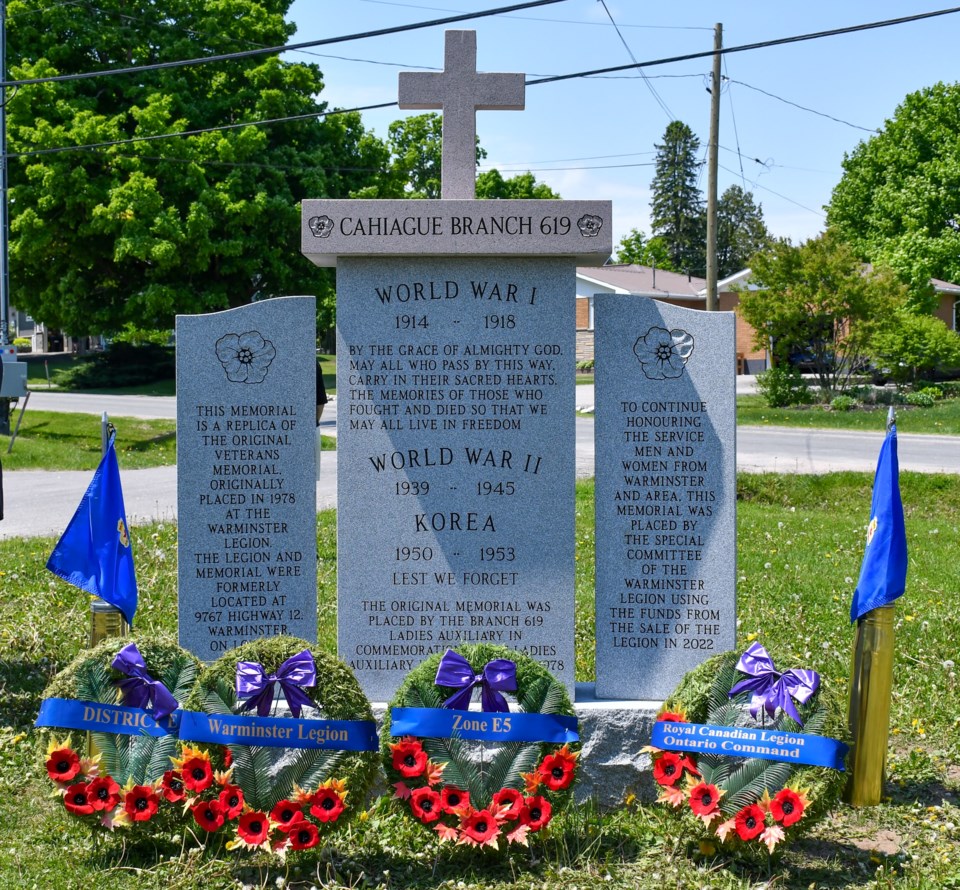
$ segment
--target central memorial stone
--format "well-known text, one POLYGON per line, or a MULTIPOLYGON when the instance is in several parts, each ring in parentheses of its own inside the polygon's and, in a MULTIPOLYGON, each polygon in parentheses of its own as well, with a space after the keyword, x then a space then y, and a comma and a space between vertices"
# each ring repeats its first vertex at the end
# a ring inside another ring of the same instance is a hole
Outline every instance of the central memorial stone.
POLYGON ((572 691, 574 682, 574 406, 575 266, 603 264, 611 252, 610 202, 474 199, 476 108, 523 108, 523 75, 477 73, 475 32, 453 31, 446 34, 446 70, 441 74, 401 74, 401 107, 444 109, 442 200, 304 201, 301 250, 317 265, 337 266, 338 438, 338 626, 340 655, 353 667, 366 693, 375 700, 388 700, 409 670, 430 654, 462 643, 490 641, 523 651, 540 661, 572 691))

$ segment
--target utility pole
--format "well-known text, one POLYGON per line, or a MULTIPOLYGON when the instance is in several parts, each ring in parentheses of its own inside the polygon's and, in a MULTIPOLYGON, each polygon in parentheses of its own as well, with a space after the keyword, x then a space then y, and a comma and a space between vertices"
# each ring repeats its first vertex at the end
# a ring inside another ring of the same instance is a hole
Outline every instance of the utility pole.
MULTIPOLYGON (((0 87, 0 347, 9 344, 10 316, 9 272, 9 230, 8 207, 8 168, 6 114, 6 102, 8 93, 5 87, 0 87)), ((5 82, 7 78, 6 57, 6 0, 0 0, 0 80, 5 82)), ((10 435, 9 415, 10 411, 10 400, 5 398, 0 398, 0 433, 10 435)), ((0 368, 0 379, 2 379, 2 368, 0 368)))
POLYGON ((714 34, 714 51, 711 84, 711 108, 708 150, 707 218, 706 231, 706 311, 718 311, 718 303, 717 282, 718 278, 717 257, 718 151, 721 80, 721 55, 719 51, 722 47, 722 23, 716 23, 714 34))

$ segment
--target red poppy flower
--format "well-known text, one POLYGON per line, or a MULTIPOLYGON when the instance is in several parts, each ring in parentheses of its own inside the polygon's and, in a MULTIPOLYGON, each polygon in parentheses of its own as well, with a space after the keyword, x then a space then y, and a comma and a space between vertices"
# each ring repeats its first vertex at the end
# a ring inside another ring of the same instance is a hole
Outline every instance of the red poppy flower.
POLYGON ((805 807, 803 799, 793 789, 785 788, 776 794, 770 803, 770 811, 776 821, 781 823, 785 826, 790 826, 797 822, 802 817, 805 807))
POLYGON ((174 770, 169 770, 163 774, 161 785, 161 792, 164 798, 170 802, 177 802, 183 800, 185 796, 185 786, 180 771, 174 770))
POLYGON ((213 771, 209 760, 201 757, 191 757, 184 761, 181 768, 182 781, 188 790, 198 792, 207 789, 213 783, 213 771))
POLYGON ((243 791, 237 786, 227 784, 223 788, 219 796, 219 800, 226 820, 231 820, 239 816, 243 809, 244 803, 243 791))
POLYGON ((157 812, 159 804, 159 799, 152 786, 138 785, 130 789, 124 797, 124 808, 127 814, 136 822, 142 822, 149 821, 157 812))
POLYGON ((411 808, 415 817, 425 824, 438 820, 442 812, 441 796, 435 791, 428 787, 414 789, 410 798, 411 808))
POLYGON ((525 797, 523 810, 520 816, 520 822, 529 826, 531 832, 539 831, 548 824, 551 818, 551 804, 541 796, 525 797))
POLYGON ((64 800, 64 804, 67 810, 76 815, 86 815, 90 814, 94 811, 94 807, 90 799, 88 784, 81 782, 70 786, 67 790, 64 800))
POLYGON ((89 783, 88 791, 93 809, 109 811, 114 809, 118 805, 120 798, 120 786, 108 775, 96 778, 89 783))
POLYGON ((657 758, 654 764, 654 777, 656 782, 661 785, 666 785, 673 786, 682 775, 683 771, 681 764, 681 757, 675 753, 667 751, 657 758))
POLYGON ((757 803, 742 808, 735 816, 735 827, 739 836, 743 840, 751 840, 763 832, 765 827, 765 812, 757 803))
POLYGON ((232 764, 233 760, 233 756, 231 751, 228 747, 224 746, 223 753, 223 758, 224 766, 227 770, 232 764))
POLYGON ((58 749, 52 752, 46 762, 46 766, 49 778, 54 781, 63 782, 68 782, 75 778, 80 772, 80 763, 79 756, 71 749, 67 747, 58 749))
POLYGON ((289 833, 290 845, 295 850, 309 849, 317 845, 319 840, 319 834, 317 826, 310 822, 304 820, 294 822, 289 833))
POLYGON ((489 810, 483 809, 472 813, 463 820, 462 827, 464 836, 475 844, 480 845, 486 844, 499 833, 499 826, 495 817, 489 810))
POLYGON ((289 800, 282 800, 274 806, 270 814, 270 819, 277 824, 281 831, 284 831, 296 821, 304 819, 301 808, 289 800))
POLYGON ((269 820, 263 812, 250 812, 241 816, 237 830, 239 837, 248 844, 257 846, 265 842, 269 834, 269 820))
POLYGON ((212 832, 218 830, 225 823, 225 817, 223 812, 223 808, 219 800, 213 800, 211 801, 203 801, 191 807, 191 811, 198 825, 207 831, 212 832))
POLYGON ((567 788, 572 782, 576 765, 576 758, 569 750, 566 745, 561 749, 545 757, 538 768, 538 772, 541 776, 545 785, 551 790, 555 791, 567 788))
POLYGON ((506 788, 497 792, 493 795, 492 802, 493 807, 499 810, 500 819, 513 820, 519 818, 524 805, 524 797, 517 789, 506 788), (510 809, 502 809, 508 805, 510 809))
POLYGON ((717 811, 719 804, 720 794, 715 785, 702 782, 692 788, 690 792, 690 804, 694 813, 698 815, 708 815, 717 811))
POLYGON ((344 803, 339 794, 332 788, 319 787, 312 797, 312 804, 309 812, 321 822, 331 822, 336 821, 344 809, 344 803))
POLYGON ((440 796, 441 806, 444 812, 451 814, 455 814, 456 810, 470 805, 470 801, 469 792, 461 790, 453 786, 447 786, 442 789, 440 796))
POLYGON ((694 763, 689 757, 666 751, 661 754, 654 762, 654 777, 656 782, 663 786, 672 786, 682 777, 684 770, 696 775, 700 775, 694 763))
POLYGON ((392 762, 394 769, 407 779, 421 775, 426 769, 428 758, 420 743, 414 740, 406 739, 390 746, 392 750, 392 762))
POLYGON ((656 719, 659 722, 687 722, 686 715, 682 712, 678 712, 664 711, 659 714, 656 719))

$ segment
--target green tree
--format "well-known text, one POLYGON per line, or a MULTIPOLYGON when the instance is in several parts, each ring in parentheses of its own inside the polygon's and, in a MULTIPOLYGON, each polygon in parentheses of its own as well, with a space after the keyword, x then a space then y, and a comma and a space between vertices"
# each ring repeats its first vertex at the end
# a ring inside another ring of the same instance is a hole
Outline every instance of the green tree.
POLYGON ((672 121, 666 128, 662 143, 656 145, 655 172, 651 187, 652 233, 662 238, 668 249, 671 265, 675 270, 701 276, 705 275, 705 215, 702 195, 698 187, 698 177, 701 161, 697 158, 700 142, 691 129, 681 121, 672 121))
POLYGON ((494 168, 478 175, 476 182, 476 197, 487 199, 559 199, 560 195, 552 190, 549 186, 541 182, 537 182, 533 174, 529 172, 518 174, 505 180, 498 170, 494 168))
POLYGON ((741 292, 739 311, 756 332, 755 346, 767 349, 772 342, 775 362, 786 362, 791 352, 799 351, 812 353, 819 385, 828 392, 842 392, 851 384, 851 376, 862 367, 870 351, 873 338, 894 318, 896 310, 906 302, 907 288, 890 269, 867 269, 850 246, 830 231, 797 247, 786 240, 776 240, 769 250, 757 254, 749 261, 754 281, 761 289, 741 292))
MULTIPOLYGON (((359 193, 358 197, 375 198, 404 197, 438 199, 441 193, 442 143, 442 116, 431 112, 401 119, 391 123, 388 129, 388 145, 390 160, 387 171, 377 177, 376 181, 359 193)), ((560 196, 543 183, 538 183, 532 173, 524 173, 505 179, 498 170, 493 169, 477 175, 476 194, 477 198, 542 199, 554 199, 560 196)), ((488 156, 477 139, 477 164, 488 156)))
POLYGON ((960 139, 960 84, 938 84, 908 95, 879 133, 860 143, 843 161, 844 174, 834 190, 827 210, 829 224, 851 243, 864 260, 893 267, 911 284, 914 304, 931 309, 928 282, 931 277, 952 281, 960 281, 960 139))
POLYGON ((658 236, 649 239, 639 230, 635 228, 622 237, 616 249, 614 259, 616 263, 641 265, 654 267, 668 271, 677 271, 673 267, 667 245, 663 238, 658 236))
MULTIPOLYGON (((278 294, 315 293, 325 308, 317 321, 330 324, 333 310, 332 277, 300 256, 300 200, 306 197, 345 197, 363 187, 388 158, 384 145, 366 133, 357 114, 221 130, 223 125, 323 112, 321 73, 314 65, 284 63, 272 56, 235 61, 25 87, 10 95, 7 109, 10 150, 21 154, 11 162, 11 267, 13 302, 49 325, 78 334, 118 331, 128 322, 144 328, 171 328, 175 314, 219 310, 278 294), (45 149, 115 142, 121 144, 49 154, 30 154, 45 149), (210 131, 154 141, 126 141, 186 130, 210 131)), ((106 0, 97 4, 52 4, 42 0, 10 0, 7 8, 10 74, 25 78, 146 64, 287 42, 295 28, 283 19, 290 0, 180 0, 160 5, 148 0, 106 0)))
POLYGON ((889 368, 894 379, 904 383, 914 383, 938 369, 955 369, 960 367, 960 334, 949 329, 943 321, 931 315, 919 314, 904 308, 897 312, 893 323, 888 325, 875 336, 870 345, 870 354, 878 366, 889 368))
POLYGON ((755 203, 753 194, 733 184, 725 190, 718 200, 717 209, 717 254, 718 276, 721 279, 747 268, 751 256, 771 245, 772 239, 763 219, 762 206, 755 203))

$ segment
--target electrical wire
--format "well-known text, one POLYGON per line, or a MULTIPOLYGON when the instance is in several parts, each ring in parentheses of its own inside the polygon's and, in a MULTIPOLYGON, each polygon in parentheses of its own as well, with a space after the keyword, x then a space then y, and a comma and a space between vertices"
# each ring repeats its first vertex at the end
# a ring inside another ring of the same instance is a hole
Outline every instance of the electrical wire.
MULTIPOLYGON (((739 161, 742 184, 744 191, 746 191, 746 182, 744 173, 737 126, 736 117, 733 104, 732 91, 728 91, 728 104, 730 112, 735 139, 736 149, 739 161)), ((728 72, 727 61, 725 57, 721 60, 725 71, 728 72)), ((727 72, 724 78, 729 85, 730 80, 727 72)))
POLYGON ((627 70, 636 67, 649 67, 710 57, 719 54, 724 55, 796 43, 893 26, 960 12, 960 6, 935 11, 822 31, 723 48, 657 59, 629 65, 622 65, 552 76, 527 82, 527 86, 536 85, 627 70))
MULTIPOLYGON (((826 214, 822 210, 818 210, 809 207, 776 191, 751 180, 747 180, 753 187, 770 193, 786 201, 821 217, 825 218, 826 214)), ((720 168, 736 176, 736 171, 721 164, 717 164, 720 168)))
MULTIPOLYGON (((606 27, 605 23, 601 22, 512 15, 504 15, 504 17, 531 21, 568 24, 579 26, 597 26, 606 27)), ((621 27, 651 30, 670 30, 711 31, 714 29, 703 26, 677 26, 655 25, 622 24, 621 27)), ((365 2, 380 5, 448 12, 453 11, 447 8, 397 2, 390 0, 359 0, 365 2)))
MULTIPOLYGON (((657 103, 667 116, 668 120, 673 121, 675 117, 670 109, 650 82, 642 68, 638 68, 638 71, 645 84, 657 103)), ((616 23, 606 3, 606 0, 599 0, 628 55, 634 64, 637 65, 637 59, 616 23)))
POLYGON ((470 12, 433 20, 383 28, 359 33, 277 46, 259 48, 228 53, 221 53, 197 58, 177 60, 120 68, 0 82, 0 88, 48 83, 68 82, 99 77, 127 74, 140 74, 145 72, 193 66, 214 62, 235 60, 296 51, 308 48, 407 32, 474 19, 485 18, 519 9, 525 9, 555 4, 567 0, 528 0, 525 2, 486 10, 470 12))
POLYGON ((730 83, 739 85, 755 91, 799 109, 813 114, 845 125, 855 129, 870 133, 876 133, 877 130, 864 127, 826 113, 818 111, 767 91, 744 82, 730 79, 730 83))

